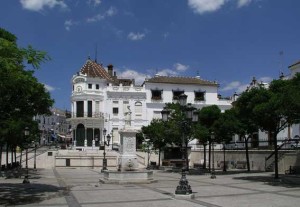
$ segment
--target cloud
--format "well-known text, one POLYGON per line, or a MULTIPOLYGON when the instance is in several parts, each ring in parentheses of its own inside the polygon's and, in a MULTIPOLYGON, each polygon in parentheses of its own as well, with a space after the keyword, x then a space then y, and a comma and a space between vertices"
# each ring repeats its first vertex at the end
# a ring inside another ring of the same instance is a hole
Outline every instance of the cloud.
POLYGON ((181 72, 187 71, 186 70, 190 67, 188 65, 184 65, 180 63, 175 63, 174 66, 175 70, 181 72))
POLYGON ((92 17, 87 18, 87 22, 90 23, 100 21, 104 19, 105 17, 105 16, 101 14, 98 14, 92 17))
POLYGON ((70 19, 71 20, 67 20, 64 22, 65 28, 67 31, 70 31, 71 26, 77 25, 80 23, 78 22, 74 22, 74 21, 70 19))
POLYGON ((122 72, 117 76, 120 78, 122 78, 135 79, 135 83, 138 85, 141 85, 144 81, 145 79, 150 77, 149 75, 142 73, 136 71, 132 69, 124 69, 126 70, 122 72))
POLYGON ((177 76, 181 74, 179 73, 185 72, 189 67, 188 65, 184 65, 180 63, 175 63, 171 69, 167 68, 166 69, 162 69, 156 73, 162 76, 177 76))
POLYGON ((222 90, 223 91, 225 91, 232 90, 237 88, 242 84, 238 81, 234 81, 230 83, 225 86, 222 90))
POLYGON ((220 91, 233 91, 239 93, 240 93, 246 90, 249 85, 250 84, 242 84, 242 83, 238 81, 235 81, 231 82, 226 85, 224 86, 226 87, 221 88, 220 91))
POLYGON ((95 16, 87 18, 87 20, 86 20, 88 23, 97 22, 102 20, 106 18, 107 17, 111 17, 117 14, 117 10, 113 7, 110 7, 106 12, 97 14, 95 16))
POLYGON ((202 14, 212 12, 214 12, 222 8, 222 7, 228 3, 232 3, 233 2, 237 4, 237 8, 240 8, 248 5, 254 0, 188 0, 188 5, 195 13, 202 14))
POLYGON ((133 41, 141 40, 145 37, 145 33, 136 33, 130 32, 128 35, 128 39, 132 40, 133 41))
POLYGON ((50 92, 55 90, 55 88, 49 85, 45 84, 44 85, 45 89, 50 92))
POLYGON ((100 5, 101 4, 101 0, 88 0, 87 2, 88 4, 93 6, 96 7, 100 5))
POLYGON ((213 12, 219 9, 224 5, 226 0, 188 0, 188 6, 191 7, 194 11, 196 13, 202 14, 208 12, 213 12))
POLYGON ((51 9, 57 6, 63 8, 68 8, 68 6, 63 2, 65 1, 59 0, 20 0, 20 2, 23 8, 28 10, 35 11, 40 11, 47 7, 51 9))
POLYGON ((112 7, 110 7, 106 12, 106 14, 105 12, 106 16, 110 17, 115 15, 116 13, 117 15, 117 11, 116 8, 112 7))
POLYGON ((238 0, 237 5, 238 8, 240 8, 244 6, 246 6, 251 3, 252 0, 238 0))
MULTIPOLYGON (((249 83, 242 83, 239 81, 233 81, 227 84, 222 88, 221 87, 220 91, 233 91, 239 93, 241 93, 246 90, 249 85, 250 85, 250 80, 249 83)), ((262 77, 258 79, 257 78, 258 82, 267 83, 271 82, 274 79, 270 77, 262 77)))
POLYGON ((157 74, 159 74, 161 76, 176 76, 180 74, 178 72, 171 69, 164 69, 160 70, 157 74))

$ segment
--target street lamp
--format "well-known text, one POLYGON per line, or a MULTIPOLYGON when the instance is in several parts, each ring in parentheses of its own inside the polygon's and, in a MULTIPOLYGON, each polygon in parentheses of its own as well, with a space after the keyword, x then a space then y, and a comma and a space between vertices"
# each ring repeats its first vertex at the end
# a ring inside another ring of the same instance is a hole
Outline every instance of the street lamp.
POLYGON ((149 170, 150 168, 149 162, 150 160, 150 140, 145 134, 145 140, 147 144, 147 155, 148 153, 147 159, 148 157, 147 164, 147 168, 145 168, 149 170))
MULTIPOLYGON (((103 158, 103 167, 101 171, 104 172, 102 171, 107 171, 107 162, 105 148, 107 145, 108 147, 110 142, 111 136, 109 134, 106 136, 107 140, 108 141, 103 140, 104 147, 103 158)), ((103 131, 103 137, 105 140, 105 136, 107 131, 105 128, 103 131)))
POLYGON ((37 148, 37 144, 34 140, 34 170, 36 170, 36 152, 37 148))
POLYGON ((214 164, 214 142, 215 136, 213 132, 211 133, 211 137, 212 151, 212 168, 211 175, 211 179, 216 179, 215 171, 214 164))
MULTIPOLYGON (((190 184, 189 186, 188 181, 186 177, 186 171, 189 171, 188 150, 188 139, 186 139, 185 133, 188 129, 188 127, 190 127, 191 122, 197 122, 198 120, 198 113, 194 112, 195 108, 190 105, 192 104, 187 104, 187 95, 183 94, 182 93, 179 97, 179 101, 178 101, 181 107, 181 113, 184 113, 185 117, 179 122, 181 126, 182 132, 182 155, 183 161, 185 158, 185 169, 183 166, 182 171, 181 178, 177 187, 175 191, 175 194, 187 195, 192 194, 192 190, 190 184)), ((163 121, 168 121, 171 111, 166 108, 164 108, 161 112, 163 121)))
POLYGON ((28 184, 30 183, 28 173, 28 146, 26 138, 27 137, 29 136, 29 128, 27 127, 26 126, 24 132, 26 147, 26 174, 23 181, 24 184, 28 184))
POLYGON ((223 166, 223 172, 226 172, 226 162, 225 159, 226 161, 225 156, 226 147, 226 143, 224 140, 223 143, 223 163, 224 161, 223 166))

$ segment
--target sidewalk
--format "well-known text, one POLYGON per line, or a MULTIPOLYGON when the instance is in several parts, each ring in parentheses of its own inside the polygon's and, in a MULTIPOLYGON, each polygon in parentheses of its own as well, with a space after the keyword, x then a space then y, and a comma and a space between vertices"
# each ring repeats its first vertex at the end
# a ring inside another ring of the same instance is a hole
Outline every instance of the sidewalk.
POLYGON ((187 175, 190 184, 195 195, 195 199, 183 200, 175 199, 173 194, 180 178, 180 174, 160 171, 155 171, 154 176, 158 181, 157 183, 147 184, 128 184, 124 185, 100 184, 98 181, 102 174, 97 169, 82 169, 70 168, 66 169, 60 168, 51 170, 45 169, 39 169, 35 171, 30 170, 30 184, 22 184, 23 178, 6 179, 2 177, 0 179, 0 206, 14 205, 27 206, 55 206, 59 207, 68 206, 77 207, 75 206, 94 207, 98 206, 105 207, 137 207, 141 206, 146 207, 165 207, 169 206, 176 207, 183 207, 205 206, 209 207, 226 206, 230 207, 253 206, 268 206, 272 207, 281 206, 298 206, 300 202, 300 185, 293 185, 281 182, 274 182, 271 173, 238 173, 219 175, 217 173, 217 179, 210 179, 210 174, 202 175, 187 175))

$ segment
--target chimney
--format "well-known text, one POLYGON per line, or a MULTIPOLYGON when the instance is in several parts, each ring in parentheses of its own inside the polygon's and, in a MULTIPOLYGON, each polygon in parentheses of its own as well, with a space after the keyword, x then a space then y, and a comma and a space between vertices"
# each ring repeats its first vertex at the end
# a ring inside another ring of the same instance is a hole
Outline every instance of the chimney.
POLYGON ((106 67, 108 67, 108 73, 112 78, 113 76, 113 66, 114 65, 110 64, 106 67))

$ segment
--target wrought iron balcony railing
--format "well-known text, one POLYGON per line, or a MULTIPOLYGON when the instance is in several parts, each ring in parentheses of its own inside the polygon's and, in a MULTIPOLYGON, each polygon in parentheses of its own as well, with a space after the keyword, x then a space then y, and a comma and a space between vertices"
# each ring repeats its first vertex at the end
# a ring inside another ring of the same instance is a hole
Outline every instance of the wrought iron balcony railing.
POLYGON ((72 113, 72 118, 104 118, 104 113, 100 112, 88 113, 84 112, 86 113, 72 113))

